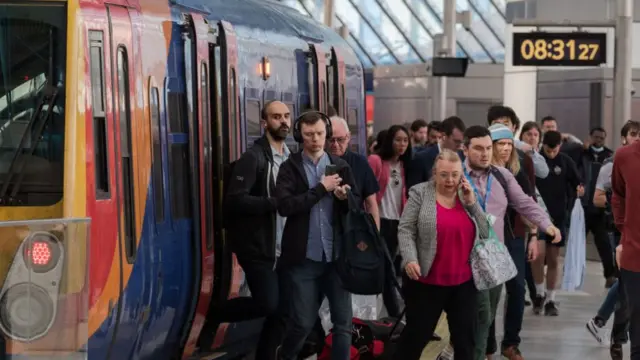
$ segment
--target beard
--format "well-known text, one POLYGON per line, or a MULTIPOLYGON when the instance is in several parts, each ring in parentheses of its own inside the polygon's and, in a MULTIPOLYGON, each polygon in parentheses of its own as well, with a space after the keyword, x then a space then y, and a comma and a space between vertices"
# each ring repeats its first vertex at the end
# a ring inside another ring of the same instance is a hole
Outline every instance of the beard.
POLYGON ((289 133, 289 128, 284 126, 279 126, 281 127, 273 129, 275 128, 268 127, 267 130, 273 139, 277 141, 282 141, 286 139, 289 133))

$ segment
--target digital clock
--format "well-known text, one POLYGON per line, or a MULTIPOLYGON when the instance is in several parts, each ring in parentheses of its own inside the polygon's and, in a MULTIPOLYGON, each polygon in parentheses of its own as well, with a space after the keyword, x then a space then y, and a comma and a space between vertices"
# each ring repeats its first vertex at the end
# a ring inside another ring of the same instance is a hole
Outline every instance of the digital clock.
POLYGON ((597 66, 606 63, 607 45, 606 33, 568 32, 557 33, 547 32, 530 32, 526 33, 513 33, 513 66, 597 66))

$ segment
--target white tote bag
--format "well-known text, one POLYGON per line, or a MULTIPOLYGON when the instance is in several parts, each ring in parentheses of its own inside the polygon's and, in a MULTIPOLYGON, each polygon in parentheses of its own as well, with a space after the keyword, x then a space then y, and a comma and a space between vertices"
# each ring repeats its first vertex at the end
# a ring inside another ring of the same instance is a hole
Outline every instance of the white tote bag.
POLYGON ((568 239, 566 239, 566 249, 564 265, 564 272, 562 284, 562 289, 568 291, 577 291, 582 289, 586 267, 586 247, 585 220, 584 211, 580 199, 576 199, 571 215, 571 219, 568 239))

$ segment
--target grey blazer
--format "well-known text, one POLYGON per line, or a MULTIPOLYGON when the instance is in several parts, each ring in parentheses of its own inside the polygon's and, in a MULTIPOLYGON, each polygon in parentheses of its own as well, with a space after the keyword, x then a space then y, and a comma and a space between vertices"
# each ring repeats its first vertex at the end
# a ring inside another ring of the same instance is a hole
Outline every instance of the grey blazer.
MULTIPOLYGON (((436 190, 434 181, 429 181, 413 186, 410 191, 409 198, 401 216, 398 229, 399 250, 402 257, 402 269, 408 263, 416 261, 419 265, 423 276, 428 274, 435 258, 437 249, 436 204, 436 190)), ((477 201, 474 205, 464 207, 475 226, 475 244, 481 239, 487 239, 489 234, 489 223, 485 213, 477 201)))

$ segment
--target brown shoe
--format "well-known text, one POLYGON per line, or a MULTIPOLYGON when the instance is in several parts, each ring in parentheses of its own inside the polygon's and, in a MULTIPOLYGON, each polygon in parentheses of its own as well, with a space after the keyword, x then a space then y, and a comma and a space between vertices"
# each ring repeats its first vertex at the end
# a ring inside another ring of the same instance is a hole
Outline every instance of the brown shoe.
POLYGON ((502 356, 510 360, 525 360, 522 356, 520 351, 517 346, 511 346, 501 351, 502 352, 502 356))

